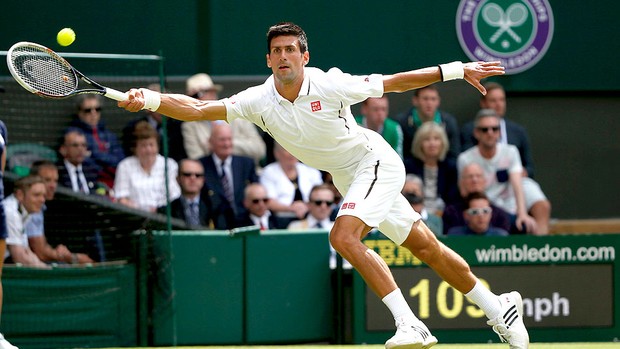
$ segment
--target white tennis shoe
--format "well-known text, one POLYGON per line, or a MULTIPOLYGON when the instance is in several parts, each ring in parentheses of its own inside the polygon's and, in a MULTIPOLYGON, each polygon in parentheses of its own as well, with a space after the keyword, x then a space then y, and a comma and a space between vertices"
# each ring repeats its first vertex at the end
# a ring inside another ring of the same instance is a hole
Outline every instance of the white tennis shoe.
POLYGON ((510 349, 525 349, 529 348, 529 336, 523 321, 523 305, 521 296, 518 292, 514 291, 509 293, 500 294, 501 311, 499 315, 494 319, 487 321, 488 325, 492 326, 494 332, 498 334, 502 342, 507 342, 510 349))
POLYGON ((396 325, 397 329, 395 335, 385 343, 385 349, 428 349, 437 343, 437 339, 430 332, 424 323, 417 319, 408 319, 400 318, 396 320, 396 325))
POLYGON ((1 333, 0 334, 0 349, 20 349, 7 341, 1 333))

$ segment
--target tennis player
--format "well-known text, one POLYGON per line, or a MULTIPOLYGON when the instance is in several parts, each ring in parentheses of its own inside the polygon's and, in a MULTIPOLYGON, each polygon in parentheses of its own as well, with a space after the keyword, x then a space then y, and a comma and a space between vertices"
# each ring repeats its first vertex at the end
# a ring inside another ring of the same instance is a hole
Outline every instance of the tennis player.
POLYGON ((408 91, 441 81, 464 79, 484 94, 480 79, 505 73, 499 62, 456 62, 390 75, 375 74, 354 77, 334 67, 326 72, 306 66, 310 58, 306 34, 300 27, 292 23, 280 23, 268 28, 266 63, 273 73, 264 84, 249 88, 231 97, 216 101, 201 101, 184 95, 159 93, 145 89, 128 90, 129 100, 117 104, 132 113, 146 108, 184 121, 205 120, 225 120, 229 123, 239 118, 251 121, 267 132, 282 146, 307 165, 330 172, 338 189, 344 196, 338 215, 330 235, 330 241, 334 248, 359 271, 368 285, 383 301, 392 313, 396 322, 396 334, 385 343, 386 348, 429 348, 438 341, 411 310, 385 262, 373 251, 360 241, 374 226, 397 244, 407 248, 452 286, 467 296, 483 310, 489 319, 488 323, 511 348, 528 348, 529 337, 522 319, 522 300, 518 292, 496 295, 482 285, 462 258, 439 241, 400 193, 405 179, 404 166, 399 156, 380 135, 357 125, 349 107, 370 97, 381 97, 384 93, 408 91))

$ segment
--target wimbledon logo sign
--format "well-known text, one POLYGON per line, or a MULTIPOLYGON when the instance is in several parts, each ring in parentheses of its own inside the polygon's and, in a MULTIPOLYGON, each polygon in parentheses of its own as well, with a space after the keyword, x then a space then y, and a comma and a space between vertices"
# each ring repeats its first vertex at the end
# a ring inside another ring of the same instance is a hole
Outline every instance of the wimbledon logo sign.
POLYGON ((551 8, 547 0, 461 0, 458 9, 456 19, 456 25, 459 42, 469 58, 475 61, 501 61, 506 70, 506 74, 514 74, 527 70, 536 64, 545 54, 551 42, 553 34, 553 16, 551 8))

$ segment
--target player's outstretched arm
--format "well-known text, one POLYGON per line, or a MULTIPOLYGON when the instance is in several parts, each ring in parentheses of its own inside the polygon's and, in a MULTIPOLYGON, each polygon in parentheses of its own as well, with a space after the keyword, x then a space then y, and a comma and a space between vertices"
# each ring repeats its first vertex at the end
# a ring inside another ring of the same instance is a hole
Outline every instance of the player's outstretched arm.
POLYGON ((222 101, 203 101, 181 94, 161 94, 158 92, 146 89, 132 89, 127 92, 130 99, 118 102, 118 106, 132 112, 137 112, 141 110, 146 109, 177 119, 185 121, 208 120, 226 120, 226 108, 222 101))
POLYGON ((481 93, 486 94, 486 90, 479 81, 487 77, 504 74, 504 69, 499 62, 471 62, 467 63, 455 62, 434 67, 430 67, 389 75, 384 75, 384 92, 402 92, 423 87, 437 82, 458 79, 464 79, 473 86, 477 88, 481 93))

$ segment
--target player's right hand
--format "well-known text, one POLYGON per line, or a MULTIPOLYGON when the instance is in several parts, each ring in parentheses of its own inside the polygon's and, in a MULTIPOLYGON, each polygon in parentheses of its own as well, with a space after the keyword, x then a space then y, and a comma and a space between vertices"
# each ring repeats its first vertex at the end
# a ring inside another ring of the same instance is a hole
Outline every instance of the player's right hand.
POLYGON ((120 101, 116 104, 120 107, 128 111, 133 112, 137 112, 143 109, 145 105, 145 100, 141 90, 139 89, 130 89, 127 93, 129 97, 126 101, 120 101))

